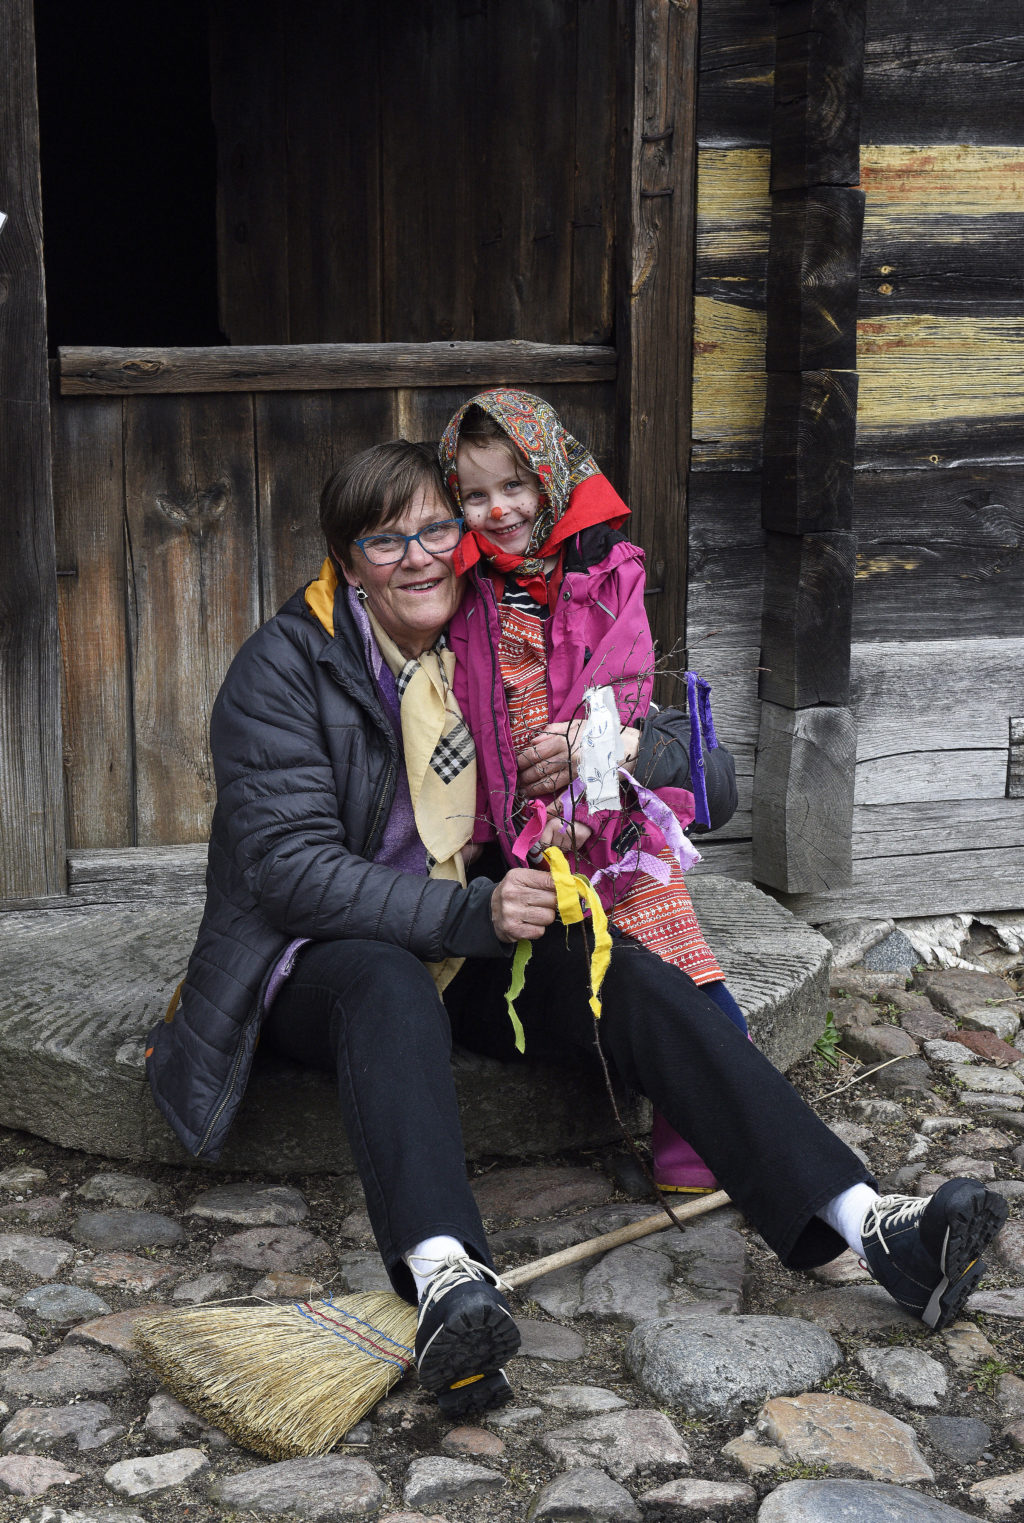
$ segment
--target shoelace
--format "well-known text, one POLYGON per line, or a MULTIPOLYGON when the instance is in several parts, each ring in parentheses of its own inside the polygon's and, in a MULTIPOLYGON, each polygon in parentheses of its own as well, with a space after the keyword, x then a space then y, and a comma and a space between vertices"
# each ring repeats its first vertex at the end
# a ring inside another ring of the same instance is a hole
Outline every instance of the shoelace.
MULTIPOLYGON (((501 1292, 511 1289, 495 1271, 467 1256, 452 1253, 442 1260, 419 1256, 409 1256, 408 1265, 438 1265, 419 1304, 420 1315, 424 1314, 433 1303, 457 1285, 468 1280, 488 1280, 501 1292)), ((428 1272, 417 1267, 416 1273, 422 1274, 428 1272)))
POLYGON ((888 1256, 892 1255, 883 1235, 883 1228, 895 1229, 915 1222, 921 1217, 929 1202, 930 1197, 918 1198, 892 1195, 879 1197, 868 1209, 865 1215, 861 1231, 862 1242, 870 1238, 876 1239, 888 1256))

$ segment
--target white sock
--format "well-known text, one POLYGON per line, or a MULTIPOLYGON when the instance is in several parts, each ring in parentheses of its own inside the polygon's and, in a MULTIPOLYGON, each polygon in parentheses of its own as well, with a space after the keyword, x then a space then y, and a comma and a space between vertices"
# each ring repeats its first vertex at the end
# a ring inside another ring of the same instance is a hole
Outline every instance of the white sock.
POLYGON ((815 1213, 839 1234, 858 1257, 864 1256, 861 1229, 867 1209, 878 1199, 878 1192, 866 1183, 861 1182, 850 1187, 832 1199, 815 1213))
POLYGON ((464 1255, 466 1250, 463 1243, 448 1235, 439 1235, 423 1240, 402 1256, 414 1278, 416 1286, 417 1299, 421 1299, 431 1279, 449 1254, 464 1255))

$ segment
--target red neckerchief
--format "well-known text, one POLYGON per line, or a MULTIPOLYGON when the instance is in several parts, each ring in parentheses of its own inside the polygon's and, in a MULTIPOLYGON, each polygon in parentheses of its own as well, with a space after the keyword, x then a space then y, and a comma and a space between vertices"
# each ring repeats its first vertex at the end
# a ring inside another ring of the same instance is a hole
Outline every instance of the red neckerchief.
MULTIPOLYGON (((547 539, 530 558, 532 564, 557 554, 559 559, 554 571, 560 583, 562 558, 561 551, 564 542, 585 528, 604 522, 617 529, 629 515, 630 510, 603 475, 597 474, 586 479, 573 489, 565 511, 556 523, 547 539)), ((549 578, 545 577, 542 567, 527 573, 520 571, 526 557, 505 552, 488 540, 483 531, 470 529, 463 536, 453 556, 452 565, 459 576, 484 556, 492 569, 502 574, 512 574, 539 604, 549 603, 549 578)))

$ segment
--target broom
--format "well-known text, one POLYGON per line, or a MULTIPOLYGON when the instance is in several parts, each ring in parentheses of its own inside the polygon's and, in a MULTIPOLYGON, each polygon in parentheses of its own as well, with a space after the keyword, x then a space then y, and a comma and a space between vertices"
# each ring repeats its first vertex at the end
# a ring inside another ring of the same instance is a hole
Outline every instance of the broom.
MULTIPOLYGON (((201 1306, 140 1320, 133 1333, 137 1347, 176 1398, 250 1450, 274 1460, 327 1453, 407 1372, 413 1363, 417 1310, 394 1293, 366 1292, 346 1297, 343 1306, 328 1299, 285 1306, 201 1306)), ((663 1229, 667 1218, 662 1211, 613 1231, 510 1270, 501 1277, 512 1288, 663 1229)), ((687 1220, 729 1203, 728 1195, 720 1190, 675 1209, 676 1219, 687 1220)))

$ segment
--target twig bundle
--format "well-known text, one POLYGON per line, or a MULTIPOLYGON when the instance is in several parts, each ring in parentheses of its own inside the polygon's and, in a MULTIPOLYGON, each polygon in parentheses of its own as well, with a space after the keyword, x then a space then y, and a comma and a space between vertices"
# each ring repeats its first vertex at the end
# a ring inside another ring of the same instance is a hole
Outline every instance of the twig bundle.
MULTIPOLYGON (((329 1300, 240 1306, 208 1305, 161 1314, 138 1322, 133 1332, 136 1345, 173 1394, 189 1409, 217 1425, 244 1446, 272 1460, 325 1454, 397 1383, 413 1364, 417 1310, 393 1293, 369 1292, 345 1296, 344 1306, 329 1300)), ((559 1269, 665 1229, 666 1218, 661 1212, 505 1272, 505 1286, 516 1288, 559 1269)), ((676 1207, 673 1217, 677 1224, 730 1203, 721 1190, 676 1207)))
POLYGON ((135 1342, 176 1398, 246 1447, 272 1460, 327 1453, 412 1366, 417 1310, 395 1294, 378 1292, 347 1295, 343 1308, 329 1300, 277 1306, 201 1306, 147 1318, 135 1328, 135 1342))

